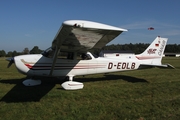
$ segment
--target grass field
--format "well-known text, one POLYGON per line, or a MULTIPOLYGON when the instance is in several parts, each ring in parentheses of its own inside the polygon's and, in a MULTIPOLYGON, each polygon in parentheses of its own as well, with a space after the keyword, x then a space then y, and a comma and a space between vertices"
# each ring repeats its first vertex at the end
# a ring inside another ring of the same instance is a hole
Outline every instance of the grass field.
POLYGON ((79 76, 75 78, 75 81, 79 81, 84 82, 85 87, 81 90, 73 91, 64 91, 60 85, 61 81, 54 79, 44 79, 42 85, 34 87, 26 87, 22 85, 22 81, 27 77, 18 73, 14 65, 12 65, 10 69, 6 68, 8 62, 3 59, 5 58, 0 58, 0 119, 4 120, 8 119, 12 120, 35 120, 33 119, 39 120, 43 119, 44 120, 54 119, 61 120, 130 120, 128 119, 137 120, 165 120, 173 120, 180 119, 180 58, 163 58, 163 63, 169 63, 176 67, 176 69, 160 69, 156 68, 143 70, 105 74, 90 75, 84 76, 79 76))

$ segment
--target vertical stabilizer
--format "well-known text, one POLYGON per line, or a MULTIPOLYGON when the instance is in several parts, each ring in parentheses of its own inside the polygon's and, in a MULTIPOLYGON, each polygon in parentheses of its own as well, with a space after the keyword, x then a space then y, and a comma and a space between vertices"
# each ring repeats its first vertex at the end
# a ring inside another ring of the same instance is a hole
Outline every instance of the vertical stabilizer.
POLYGON ((151 64, 160 65, 161 63, 161 62, 164 52, 168 38, 162 38, 158 36, 149 46, 143 53, 136 55, 136 58, 140 60, 151 60, 151 64))

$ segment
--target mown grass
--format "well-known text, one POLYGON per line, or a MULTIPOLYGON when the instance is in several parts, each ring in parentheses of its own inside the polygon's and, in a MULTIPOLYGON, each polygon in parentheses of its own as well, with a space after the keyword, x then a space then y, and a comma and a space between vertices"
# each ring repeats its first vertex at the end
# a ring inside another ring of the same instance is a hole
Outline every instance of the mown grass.
POLYGON ((121 72, 106 74, 102 74, 82 76, 77 76, 74 81, 79 81, 84 82, 85 87, 81 90, 73 91, 64 91, 60 85, 61 81, 52 78, 44 79, 43 84, 39 86, 33 87, 27 87, 23 86, 21 82, 27 77, 19 73, 18 72, 13 64, 10 69, 6 68, 8 62, 1 58, 0 61, 0 119, 11 119, 16 120, 25 119, 35 119, 39 120, 44 119, 72 120, 76 119, 81 120, 79 119, 95 120, 93 119, 112 120, 124 120, 131 119, 135 120, 158 119, 180 119, 180 58, 163 58, 163 63, 169 63, 176 67, 176 69, 160 69, 156 68, 143 70, 125 72, 121 72))

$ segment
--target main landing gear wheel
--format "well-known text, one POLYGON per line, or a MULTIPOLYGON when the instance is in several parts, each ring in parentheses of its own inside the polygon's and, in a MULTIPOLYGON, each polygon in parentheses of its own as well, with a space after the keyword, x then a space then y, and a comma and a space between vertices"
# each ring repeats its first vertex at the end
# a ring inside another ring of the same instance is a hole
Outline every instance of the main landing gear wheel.
POLYGON ((61 84, 62 87, 66 90, 75 90, 82 89, 84 87, 83 83, 79 82, 75 82, 71 80, 73 80, 73 76, 69 76, 69 81, 67 81, 61 84))

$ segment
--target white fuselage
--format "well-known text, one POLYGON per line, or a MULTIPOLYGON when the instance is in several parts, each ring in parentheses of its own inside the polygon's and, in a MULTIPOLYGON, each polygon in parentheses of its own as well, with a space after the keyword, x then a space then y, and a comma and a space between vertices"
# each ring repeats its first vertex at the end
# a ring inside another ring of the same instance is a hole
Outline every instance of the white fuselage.
MULTIPOLYGON (((129 56, 127 60, 127 57, 115 58, 105 58, 103 57, 93 58, 89 60, 77 60, 61 59, 57 59, 53 72, 51 76, 55 77, 62 76, 70 76, 85 75, 90 74, 105 73, 130 70, 135 70, 139 68, 140 62, 135 56, 129 56)), ((29 76, 49 76, 52 66, 53 58, 49 58, 44 56, 40 54, 37 54, 33 55, 25 55, 14 57, 16 66, 19 71, 20 72, 29 76)))

